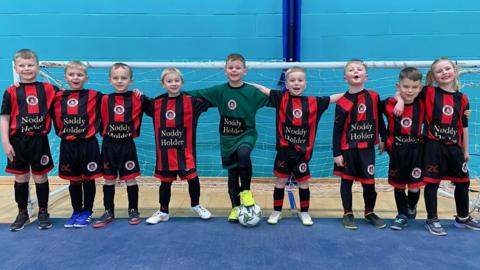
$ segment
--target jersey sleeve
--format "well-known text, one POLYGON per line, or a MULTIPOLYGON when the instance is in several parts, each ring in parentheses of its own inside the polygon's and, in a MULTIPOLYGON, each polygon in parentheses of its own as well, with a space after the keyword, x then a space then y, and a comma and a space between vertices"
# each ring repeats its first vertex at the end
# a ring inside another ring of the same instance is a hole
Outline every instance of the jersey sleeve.
POLYGON ((342 154, 341 149, 341 144, 342 132, 344 132, 343 128, 348 114, 348 112, 343 109, 339 104, 337 104, 335 110, 335 115, 333 131, 332 137, 332 141, 333 155, 334 157, 338 156, 342 154))
POLYGON ((461 112, 461 119, 463 127, 466 128, 468 127, 468 118, 469 117, 465 116, 465 111, 470 109, 468 98, 464 95, 463 96, 462 101, 466 103, 465 108, 463 112, 461 112))
POLYGON ((278 90, 271 90, 270 93, 269 98, 269 102, 267 106, 270 105, 270 106, 275 108, 279 108, 281 100, 284 94, 284 91, 278 90))
POLYGON ((5 91, 3 97, 1 111, 1 115, 10 115, 11 113, 12 108, 11 107, 11 96, 9 92, 10 91, 5 91))
POLYGON ((143 97, 142 104, 142 109, 145 113, 148 116, 153 117, 154 113, 154 100, 148 97, 144 96, 141 97, 143 97))
POLYGON ((317 112, 319 116, 326 110, 327 110, 330 104, 330 96, 325 96, 321 97, 317 97, 317 103, 318 105, 317 112))
POLYGON ((378 130, 381 141, 384 142, 386 141, 386 129, 385 122, 383 116, 384 107, 384 103, 385 102, 381 101, 380 96, 378 96, 377 113, 379 127, 378 130))
POLYGON ((221 96, 222 88, 217 86, 212 86, 214 87, 207 88, 205 89, 193 90, 185 92, 187 94, 196 97, 200 97, 208 101, 212 106, 213 107, 218 107, 222 101, 221 100, 221 96))

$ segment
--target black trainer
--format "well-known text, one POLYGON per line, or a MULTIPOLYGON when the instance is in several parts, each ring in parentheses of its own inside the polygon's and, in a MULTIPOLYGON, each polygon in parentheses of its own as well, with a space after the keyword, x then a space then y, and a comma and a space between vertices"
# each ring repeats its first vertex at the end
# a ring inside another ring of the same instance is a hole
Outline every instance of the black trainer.
POLYGON ((415 204, 415 206, 411 208, 410 205, 407 210, 408 210, 407 213, 407 218, 413 220, 416 218, 417 212, 417 207, 415 204))
POLYGON ((137 225, 141 223, 140 214, 137 209, 132 208, 132 209, 129 210, 129 221, 128 221, 130 225, 137 225))
POLYGON ((478 231, 480 230, 480 222, 476 220, 470 216, 464 219, 460 219, 457 215, 455 218, 454 225, 455 227, 460 228, 465 228, 473 230, 478 231))
POLYGON ((365 216, 365 220, 369 223, 370 223, 376 227, 380 229, 382 229, 386 227, 386 225, 384 221, 373 212, 371 212, 365 216))
POLYGON ((46 209, 40 209, 38 215, 38 227, 40 230, 47 229, 51 228, 52 226, 49 217, 50 216, 46 209))
POLYGON ((408 223, 408 219, 407 216, 400 214, 396 216, 395 220, 391 223, 390 228, 393 230, 401 230, 406 227, 408 223))
POLYGON ((102 215, 99 220, 95 221, 93 225, 94 228, 101 228, 106 226, 106 225, 114 220, 114 213, 110 210, 105 210, 105 211, 102 215))
POLYGON ((29 216, 27 211, 26 210, 24 211, 19 211, 14 222, 10 225, 10 230, 13 232, 22 230, 24 227, 26 223, 27 225, 30 221, 29 216))
POLYGON ((352 230, 357 230, 358 228, 354 221, 354 215, 351 213, 347 214, 344 214, 342 222, 345 228, 352 230))

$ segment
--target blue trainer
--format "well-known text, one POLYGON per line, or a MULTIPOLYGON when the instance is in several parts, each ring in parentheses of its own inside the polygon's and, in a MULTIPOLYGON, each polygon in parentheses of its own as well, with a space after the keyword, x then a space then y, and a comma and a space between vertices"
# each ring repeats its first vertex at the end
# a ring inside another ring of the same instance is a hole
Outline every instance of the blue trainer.
POLYGON ((70 228, 74 227, 74 225, 79 216, 80 216, 81 212, 77 211, 74 211, 71 216, 66 222, 64 225, 65 228, 70 228))
POLYGON ((81 212, 79 216, 76 220, 73 226, 76 228, 82 228, 88 226, 91 222, 92 216, 92 212, 88 211, 89 210, 85 210, 81 212))

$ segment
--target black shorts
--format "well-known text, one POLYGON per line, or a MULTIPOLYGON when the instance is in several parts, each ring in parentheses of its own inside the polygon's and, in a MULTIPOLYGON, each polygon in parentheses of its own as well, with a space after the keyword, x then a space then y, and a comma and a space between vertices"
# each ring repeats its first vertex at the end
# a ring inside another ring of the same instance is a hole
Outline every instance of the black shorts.
POLYGON ((112 141, 104 138, 102 145, 102 152, 101 156, 103 161, 103 170, 104 178, 108 180, 113 180, 117 179, 117 177, 121 180, 127 180, 131 179, 140 175, 140 171, 138 159, 135 144, 133 140, 119 141, 112 141))
POLYGON ((31 174, 40 175, 47 174, 54 166, 50 150, 49 142, 47 136, 36 136, 32 137, 28 136, 11 136, 9 139, 15 153, 14 161, 7 160, 6 172, 18 175, 29 173, 31 169, 31 174))
POLYGON ((287 178, 290 176, 294 176, 297 182, 301 182, 309 180, 311 178, 309 168, 308 162, 304 158, 304 154, 298 152, 294 150, 282 148, 277 150, 274 166, 274 175, 280 178, 287 178))
POLYGON ((334 175, 339 176, 346 180, 356 180, 362 183, 367 184, 374 184, 375 162, 375 150, 372 146, 372 148, 362 149, 353 149, 342 151, 344 162, 345 167, 339 167, 334 163, 334 175))
POLYGON ((60 144, 59 173, 59 177, 69 180, 96 179, 102 176, 102 169, 103 169, 98 142, 96 137, 83 140, 73 140, 75 141, 62 140, 60 144))
POLYGON ((423 186, 424 184, 422 180, 423 156, 423 145, 416 145, 418 146, 401 147, 392 149, 392 151, 388 153, 390 157, 388 177, 388 181, 392 186, 400 189, 404 189, 408 185, 409 188, 417 188, 423 186))
POLYGON ((178 175, 182 180, 186 180, 188 181, 195 178, 196 177, 198 177, 197 171, 194 167, 193 169, 184 170, 170 171, 155 171, 154 177, 158 178, 163 182, 172 182, 176 180, 178 175))
POLYGON ((463 149, 457 145, 447 145, 443 143, 430 140, 425 141, 424 167, 423 172, 424 178, 424 182, 435 183, 439 183, 443 180, 449 180, 453 182, 466 182, 470 181, 467 163, 465 162, 463 149))

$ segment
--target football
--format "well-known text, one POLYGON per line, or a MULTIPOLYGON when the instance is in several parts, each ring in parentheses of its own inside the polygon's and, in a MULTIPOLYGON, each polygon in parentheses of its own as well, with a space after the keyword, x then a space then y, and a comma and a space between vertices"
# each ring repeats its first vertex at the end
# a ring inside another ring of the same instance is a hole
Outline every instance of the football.
POLYGON ((255 205, 248 207, 241 205, 239 209, 239 213, 238 218, 240 224, 246 227, 253 227, 257 225, 261 219, 261 209, 259 206, 255 204, 255 205))

